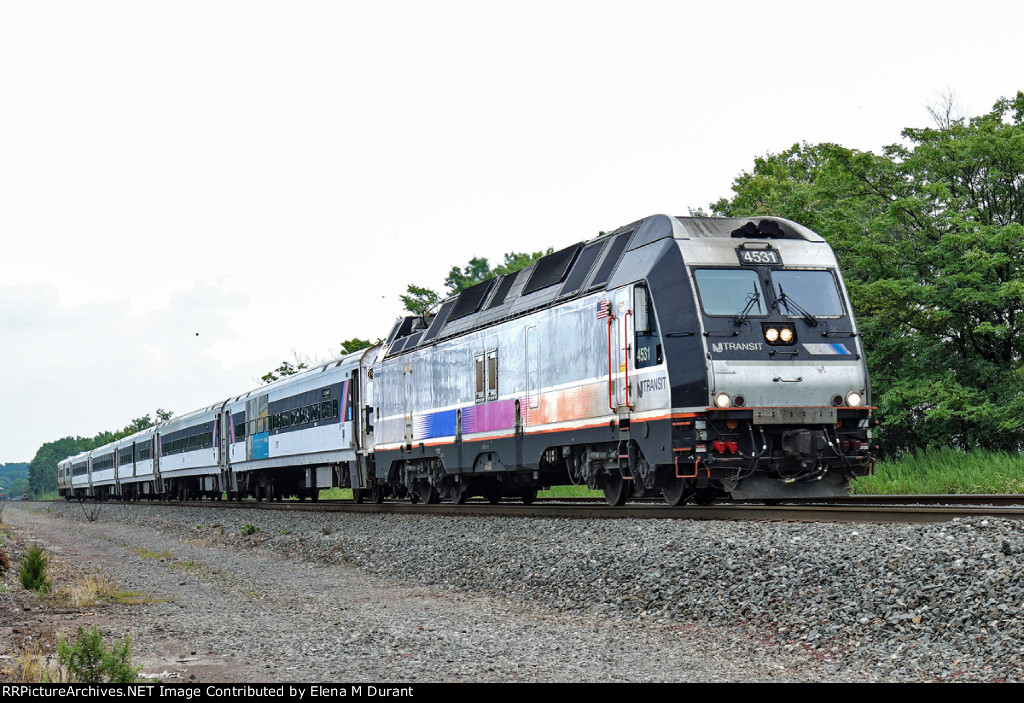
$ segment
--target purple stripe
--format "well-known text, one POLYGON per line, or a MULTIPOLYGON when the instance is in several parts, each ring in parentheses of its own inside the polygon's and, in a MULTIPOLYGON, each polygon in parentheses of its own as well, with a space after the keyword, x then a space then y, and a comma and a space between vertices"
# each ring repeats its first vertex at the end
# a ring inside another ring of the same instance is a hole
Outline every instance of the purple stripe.
POLYGON ((462 430, 464 434, 470 434, 514 428, 515 419, 515 400, 505 400, 486 403, 462 409, 462 430))

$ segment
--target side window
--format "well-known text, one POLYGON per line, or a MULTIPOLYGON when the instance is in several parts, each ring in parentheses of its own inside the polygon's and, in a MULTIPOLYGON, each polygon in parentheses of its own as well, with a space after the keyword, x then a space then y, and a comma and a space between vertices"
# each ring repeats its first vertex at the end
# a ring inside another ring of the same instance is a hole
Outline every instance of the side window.
POLYGON ((480 354, 474 357, 475 367, 475 402, 483 402, 485 399, 485 374, 484 355, 480 354))
POLYGON ((498 397, 498 354, 497 350, 492 350, 486 354, 486 397, 487 401, 496 400, 498 397))
POLYGON ((657 365, 662 363, 662 347, 652 303, 648 290, 645 285, 639 284, 634 289, 633 311, 634 347, 634 367, 638 369, 657 365))

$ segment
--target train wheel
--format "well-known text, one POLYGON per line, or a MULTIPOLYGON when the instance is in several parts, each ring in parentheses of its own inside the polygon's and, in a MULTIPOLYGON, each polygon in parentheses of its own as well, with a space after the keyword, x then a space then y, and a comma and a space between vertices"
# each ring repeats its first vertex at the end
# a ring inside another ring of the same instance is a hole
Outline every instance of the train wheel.
POLYGON ((629 496, 632 489, 632 485, 625 481, 618 472, 613 472, 607 475, 603 483, 602 488, 606 502, 610 506, 621 506, 625 504, 629 496))
POLYGON ((367 491, 364 489, 354 488, 352 492, 353 492, 353 501, 357 504, 362 504, 365 499, 367 491))
POLYGON ((468 497, 468 486, 464 483, 457 483, 446 489, 445 494, 447 501, 453 504, 460 505, 465 504, 468 497))
POLYGON ((691 496, 686 483, 685 479, 673 477, 668 485, 661 488, 664 502, 673 507, 685 504, 691 496))
POLYGON ((523 488, 519 493, 519 498, 524 505, 531 505, 536 500, 538 491, 536 487, 523 488))
POLYGON ((414 493, 423 504, 436 504, 440 502, 440 496, 435 486, 426 481, 419 481, 416 486, 414 493))

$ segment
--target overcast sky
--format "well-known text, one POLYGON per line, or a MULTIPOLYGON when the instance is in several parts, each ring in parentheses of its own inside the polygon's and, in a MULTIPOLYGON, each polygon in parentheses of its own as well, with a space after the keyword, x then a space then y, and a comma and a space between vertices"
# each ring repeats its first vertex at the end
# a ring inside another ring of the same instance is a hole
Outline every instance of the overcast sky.
POLYGON ((410 282, 441 289, 448 268, 479 255, 498 262, 504 252, 560 248, 654 213, 683 214, 729 194, 732 180, 760 156, 808 140, 873 151, 898 140, 902 128, 930 124, 926 107, 953 90, 967 114, 986 113, 997 99, 1024 89, 1020 51, 1021 4, 1006 2, 558 2, 262 2, 0 1, 0 462, 29 461, 44 441, 117 429, 159 407, 181 414, 256 386, 260 376, 297 353, 325 359, 336 356, 342 339, 384 337, 401 311, 400 294, 410 282))

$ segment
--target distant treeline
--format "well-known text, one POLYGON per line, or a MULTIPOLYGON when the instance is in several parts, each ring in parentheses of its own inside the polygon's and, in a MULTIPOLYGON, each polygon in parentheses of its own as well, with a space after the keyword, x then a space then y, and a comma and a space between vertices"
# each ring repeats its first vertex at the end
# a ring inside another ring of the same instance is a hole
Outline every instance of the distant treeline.
POLYGON ((152 426, 157 422, 170 419, 173 413, 158 408, 155 421, 149 414, 135 419, 123 429, 114 432, 104 431, 93 437, 65 437, 42 445, 31 462, 27 465, 29 493, 34 497, 57 494, 57 463, 70 456, 99 447, 152 426))
POLYGON ((0 486, 8 497, 18 496, 29 491, 29 485, 27 480, 28 464, 24 463, 10 463, 6 464, 0 464, 0 486))

